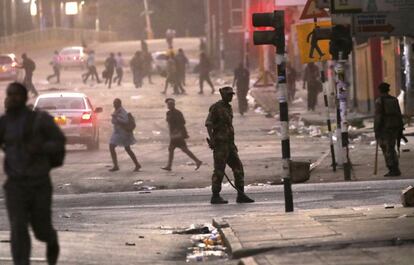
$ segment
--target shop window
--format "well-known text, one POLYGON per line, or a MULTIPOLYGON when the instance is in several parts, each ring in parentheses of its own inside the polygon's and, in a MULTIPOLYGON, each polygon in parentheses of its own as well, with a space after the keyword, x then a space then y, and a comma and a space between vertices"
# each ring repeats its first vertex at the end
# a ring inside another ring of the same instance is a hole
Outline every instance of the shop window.
POLYGON ((231 0, 230 3, 230 24, 232 29, 238 29, 243 28, 244 24, 243 21, 244 23, 243 14, 244 16, 243 7, 243 0, 231 0))

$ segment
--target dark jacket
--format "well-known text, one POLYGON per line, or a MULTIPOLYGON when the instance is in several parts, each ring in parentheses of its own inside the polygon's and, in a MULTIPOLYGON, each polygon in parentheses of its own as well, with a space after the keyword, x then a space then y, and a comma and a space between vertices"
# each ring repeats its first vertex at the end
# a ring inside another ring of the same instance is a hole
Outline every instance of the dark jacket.
POLYGON ((166 121, 168 122, 170 134, 171 137, 174 138, 174 136, 179 135, 182 137, 179 137, 185 139, 189 137, 185 126, 185 120, 183 115, 182 112, 176 109, 172 109, 174 110, 169 110, 166 115, 166 121))
POLYGON ((4 170, 8 177, 9 181, 22 183, 27 185, 49 181, 49 174, 51 166, 49 157, 59 152, 66 141, 65 137, 60 129, 55 123, 53 118, 45 112, 39 112, 34 116, 34 111, 25 108, 17 115, 6 114, 0 117, 0 144, 5 153, 4 166, 4 170), (28 122, 30 116, 36 118, 32 118, 32 122, 31 130, 29 129, 28 122))
POLYGON ((116 67, 117 63, 115 59, 115 58, 112 57, 108 57, 105 62, 105 69, 109 72, 113 73, 116 67))
POLYGON ((403 121, 401 112, 397 98, 390 95, 382 95, 376 99, 375 104, 375 112, 374 129, 377 136, 379 136, 386 131, 393 130, 403 130, 403 121))
POLYGON ((214 104, 210 107, 208 116, 205 123, 206 127, 212 126, 213 130, 213 140, 216 142, 221 142, 234 143, 234 129, 232 124, 233 114, 232 108, 230 104, 225 103, 222 99, 214 104))

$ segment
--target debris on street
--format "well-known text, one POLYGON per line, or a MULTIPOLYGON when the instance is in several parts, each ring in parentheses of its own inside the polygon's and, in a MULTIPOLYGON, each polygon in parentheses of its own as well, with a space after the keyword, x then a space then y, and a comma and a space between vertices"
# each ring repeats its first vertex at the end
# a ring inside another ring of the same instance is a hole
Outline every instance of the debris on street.
POLYGON ((191 240, 194 245, 193 247, 188 248, 189 251, 187 255, 186 262, 198 262, 219 260, 228 258, 228 254, 226 252, 226 247, 224 247, 222 239, 220 235, 216 229, 209 225, 207 226, 203 226, 209 229, 208 233, 192 235, 191 240))
POLYGON ((209 234, 211 229, 209 225, 192 224, 191 226, 183 230, 179 230, 173 231, 173 234, 209 234))
POLYGON ((136 246, 136 244, 132 242, 125 242, 125 245, 128 246, 136 246))

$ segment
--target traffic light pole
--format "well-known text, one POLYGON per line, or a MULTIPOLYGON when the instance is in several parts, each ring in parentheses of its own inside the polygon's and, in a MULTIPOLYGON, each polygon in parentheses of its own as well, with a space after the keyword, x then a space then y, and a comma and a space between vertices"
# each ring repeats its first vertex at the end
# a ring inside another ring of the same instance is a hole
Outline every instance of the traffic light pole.
POLYGON ((329 104, 329 85, 326 79, 325 66, 324 62, 323 64, 322 62, 321 73, 321 79, 323 86, 324 100, 324 104, 326 108, 326 119, 328 130, 328 136, 330 140, 330 147, 331 159, 332 163, 331 165, 333 169, 334 173, 336 170, 336 166, 337 166, 334 149, 333 136, 331 122, 329 104))
POLYGON ((282 175, 284 188, 285 208, 285 212, 293 212, 294 210, 291 182, 290 171, 290 148, 289 127, 288 104, 287 100, 288 96, 287 94, 286 77, 286 57, 283 50, 281 53, 277 52, 276 55, 277 72, 278 78, 278 82, 276 82, 276 89, 279 94, 280 124, 281 122, 281 136, 282 158, 282 175))
POLYGON ((285 209, 286 212, 294 212, 293 201, 290 172, 290 146, 289 131, 288 100, 286 81, 287 83, 286 72, 285 39, 284 28, 284 11, 277 10, 271 13, 254 13, 252 18, 253 26, 258 27, 272 27, 275 29, 271 31, 254 31, 253 36, 254 45, 272 45, 276 46, 276 54, 277 76, 276 89, 279 94, 279 106, 280 112, 281 134, 282 162, 282 175, 284 187, 285 209))
POLYGON ((336 94, 337 106, 339 107, 337 111, 337 125, 341 132, 342 152, 342 156, 344 160, 343 164, 344 174, 344 180, 351 180, 351 171, 352 167, 349 156, 348 137, 347 105, 348 89, 348 85, 345 74, 346 64, 347 60, 342 59, 343 57, 343 52, 339 52, 339 56, 338 60, 336 60, 334 69, 335 73, 336 94))

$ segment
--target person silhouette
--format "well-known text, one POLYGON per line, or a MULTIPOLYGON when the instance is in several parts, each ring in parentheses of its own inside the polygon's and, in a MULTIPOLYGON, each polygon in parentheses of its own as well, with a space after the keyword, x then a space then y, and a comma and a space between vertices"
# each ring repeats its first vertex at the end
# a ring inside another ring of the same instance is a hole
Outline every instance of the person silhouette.
POLYGON ((319 59, 321 59, 325 54, 323 53, 318 45, 318 39, 317 39, 315 34, 316 30, 320 28, 319 26, 315 26, 314 30, 313 30, 308 34, 307 39, 307 43, 311 42, 310 43, 311 46, 309 54, 309 58, 313 58, 314 50, 315 50, 315 48, 319 55, 319 59))

